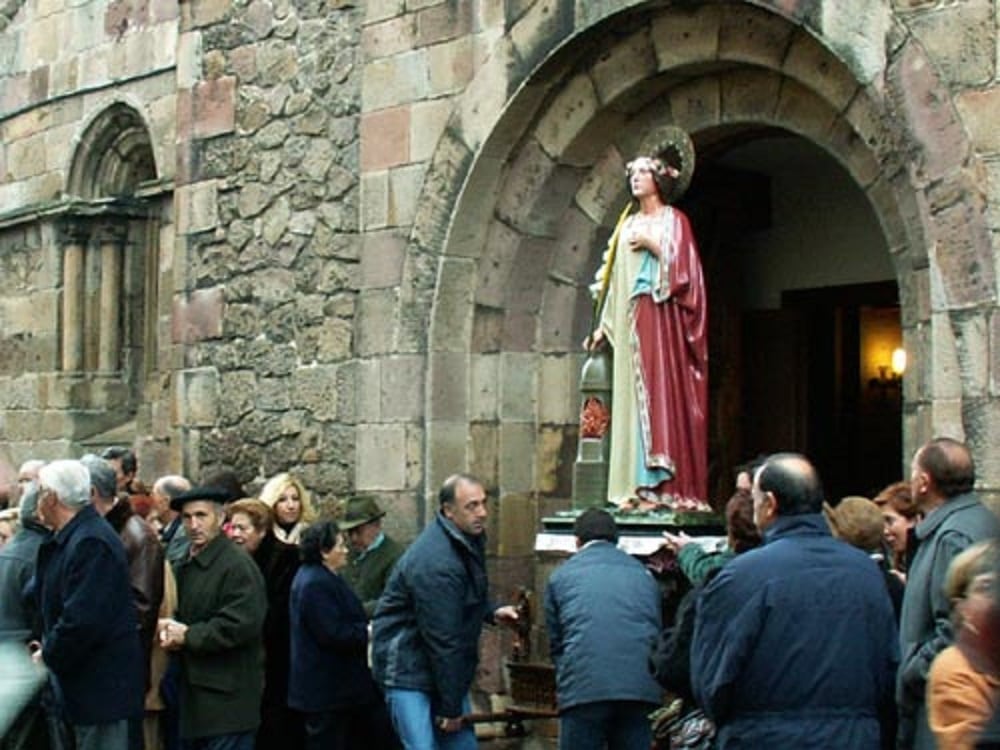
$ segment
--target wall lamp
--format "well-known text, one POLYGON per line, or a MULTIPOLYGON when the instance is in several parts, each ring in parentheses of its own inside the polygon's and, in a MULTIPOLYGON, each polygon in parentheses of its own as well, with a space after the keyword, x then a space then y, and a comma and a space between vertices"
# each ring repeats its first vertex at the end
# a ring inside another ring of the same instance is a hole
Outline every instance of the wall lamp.
POLYGON ((869 382, 869 388, 880 390, 883 397, 887 395, 889 390, 900 388, 903 374, 906 368, 907 358, 905 349, 898 347, 892 351, 890 364, 878 366, 878 376, 872 378, 869 382))

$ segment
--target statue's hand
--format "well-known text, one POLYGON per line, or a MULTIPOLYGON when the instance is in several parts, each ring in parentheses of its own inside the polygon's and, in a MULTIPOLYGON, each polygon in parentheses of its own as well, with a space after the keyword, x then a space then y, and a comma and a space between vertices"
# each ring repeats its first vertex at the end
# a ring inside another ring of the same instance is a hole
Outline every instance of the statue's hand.
POLYGON ((598 328, 589 336, 584 340, 583 345, 585 350, 592 352, 596 351, 603 346, 606 340, 605 336, 602 330, 598 328))

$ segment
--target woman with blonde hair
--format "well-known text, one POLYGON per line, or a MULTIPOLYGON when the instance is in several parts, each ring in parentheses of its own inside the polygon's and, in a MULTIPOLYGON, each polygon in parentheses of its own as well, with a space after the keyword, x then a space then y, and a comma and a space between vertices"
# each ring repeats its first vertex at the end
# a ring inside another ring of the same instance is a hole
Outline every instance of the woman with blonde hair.
POLYGON ((310 494, 301 481, 288 472, 275 475, 265 484, 260 493, 259 499, 268 505, 273 511, 275 520, 273 531, 277 539, 288 544, 298 544, 302 533, 316 518, 316 512, 311 502, 310 494))
POLYGON ((955 557, 950 565, 946 582, 946 591, 952 604, 952 617, 955 631, 954 644, 941 651, 932 663, 927 684, 928 720, 939 747, 960 750, 974 748, 977 737, 997 709, 1000 690, 1000 662, 996 647, 998 619, 997 576, 998 550, 996 542, 980 542, 970 547, 955 557))

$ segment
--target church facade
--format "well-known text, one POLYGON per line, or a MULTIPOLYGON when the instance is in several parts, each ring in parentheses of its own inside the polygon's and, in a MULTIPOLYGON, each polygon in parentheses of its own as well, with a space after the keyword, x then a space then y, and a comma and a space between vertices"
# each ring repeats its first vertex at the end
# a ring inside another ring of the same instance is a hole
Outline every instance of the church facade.
POLYGON ((581 343, 592 322, 588 286, 625 198, 624 165, 655 127, 670 122, 690 132, 699 151, 760 133, 792 136, 836 161, 875 217, 882 255, 898 290, 899 324, 909 363, 902 385, 900 474, 914 448, 932 435, 949 434, 972 444, 986 497, 1000 491, 1000 330, 996 275, 1000 222, 1000 112, 996 8, 987 0, 773 0, 704 2, 603 0, 3 0, 0 19, 0 459, 8 468, 29 457, 56 458, 114 442, 136 445, 144 477, 175 470, 198 477, 215 468, 232 467, 248 484, 291 469, 325 500, 357 490, 379 493, 404 536, 420 528, 442 479, 460 469, 482 475, 501 500, 497 552, 526 574, 537 516, 567 505, 577 432, 581 343))

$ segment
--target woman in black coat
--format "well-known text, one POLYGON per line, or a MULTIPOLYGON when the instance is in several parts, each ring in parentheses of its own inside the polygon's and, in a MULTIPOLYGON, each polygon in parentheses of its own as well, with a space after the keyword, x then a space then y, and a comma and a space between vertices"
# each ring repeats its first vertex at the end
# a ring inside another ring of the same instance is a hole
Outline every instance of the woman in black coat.
POLYGON ((334 750, 364 747, 369 750, 398 747, 382 697, 373 679, 367 663, 368 626, 362 603, 339 574, 347 562, 348 544, 334 521, 322 521, 306 529, 299 544, 302 564, 292 584, 290 609, 291 623, 291 668, 288 693, 289 705, 305 714, 307 750, 334 750))
POLYGON ((256 750, 280 750, 301 746, 304 740, 303 718, 288 706, 287 698, 290 652, 289 598, 293 579, 299 567, 299 556, 297 547, 279 541, 273 533, 273 515, 271 509, 262 501, 254 499, 241 499, 228 508, 230 538, 252 556, 265 580, 268 606, 262 634, 265 652, 265 669, 264 688, 261 704, 261 723, 256 736, 256 750))

